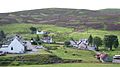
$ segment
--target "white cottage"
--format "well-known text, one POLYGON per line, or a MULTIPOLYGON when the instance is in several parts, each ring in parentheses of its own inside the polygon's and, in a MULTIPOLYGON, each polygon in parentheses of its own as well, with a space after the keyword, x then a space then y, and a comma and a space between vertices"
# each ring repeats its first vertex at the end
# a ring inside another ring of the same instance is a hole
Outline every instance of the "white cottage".
POLYGON ((11 41, 6 45, 2 45, 2 48, 1 46, 0 51, 6 52, 9 53, 25 53, 25 51, 29 49, 29 50, 33 48, 29 47, 28 48, 28 44, 30 44, 27 40, 27 42, 22 40, 22 39, 16 36, 16 37, 13 38, 12 41, 11 41))
POLYGON ((52 37, 48 36, 46 37, 44 37, 40 40, 43 41, 45 43, 53 43, 53 41, 52 37))
POLYGON ((87 39, 82 39, 78 41, 72 40, 70 41, 70 45, 79 49, 88 50, 95 50, 95 47, 89 46, 88 47, 88 43, 87 39))
POLYGON ((37 29, 36 34, 45 34, 45 32, 43 31, 38 31, 37 29))
POLYGON ((21 43, 21 42, 16 39, 18 38, 15 38, 10 44, 7 49, 7 52, 12 53, 24 53, 25 51, 25 47, 24 43, 21 43))
POLYGON ((72 41, 71 39, 70 44, 70 46, 76 47, 77 49, 78 46, 77 41, 72 41))

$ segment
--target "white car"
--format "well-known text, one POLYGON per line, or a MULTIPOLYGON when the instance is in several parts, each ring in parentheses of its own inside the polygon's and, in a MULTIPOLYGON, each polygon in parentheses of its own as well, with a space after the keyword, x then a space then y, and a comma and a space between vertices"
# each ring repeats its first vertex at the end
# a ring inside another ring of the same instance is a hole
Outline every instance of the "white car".
POLYGON ((6 54, 6 52, 0 51, 0 56, 5 56, 6 54))
POLYGON ((113 61, 111 62, 116 63, 120 63, 120 55, 116 55, 114 56, 113 57, 113 61))

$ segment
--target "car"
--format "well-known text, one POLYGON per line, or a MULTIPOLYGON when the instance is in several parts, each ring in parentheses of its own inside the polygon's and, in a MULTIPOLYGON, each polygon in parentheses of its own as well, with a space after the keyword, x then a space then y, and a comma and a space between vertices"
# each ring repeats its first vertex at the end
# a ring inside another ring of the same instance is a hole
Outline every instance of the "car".
POLYGON ((6 54, 6 52, 0 51, 0 56, 5 56, 6 54))
POLYGON ((120 55, 116 55, 114 56, 113 57, 113 61, 111 62, 116 63, 120 63, 120 55))

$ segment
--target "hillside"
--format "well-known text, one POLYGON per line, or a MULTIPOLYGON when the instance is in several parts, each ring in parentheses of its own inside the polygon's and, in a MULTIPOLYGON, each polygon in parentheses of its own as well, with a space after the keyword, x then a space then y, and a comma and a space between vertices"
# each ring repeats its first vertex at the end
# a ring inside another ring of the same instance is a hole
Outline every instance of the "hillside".
POLYGON ((102 38, 105 37, 103 36, 108 34, 109 36, 110 34, 117 35, 119 39, 120 42, 120 31, 109 31, 103 30, 89 29, 85 31, 81 32, 77 32, 73 29, 75 28, 71 28, 61 27, 53 25, 49 25, 43 24, 44 25, 39 24, 21 23, 17 24, 19 23, 15 23, 13 24, 8 24, 1 26, 0 25, 0 30, 4 30, 4 32, 8 35, 15 34, 19 34, 23 36, 25 40, 26 38, 28 40, 34 37, 36 37, 36 34, 32 34, 30 33, 30 29, 29 28, 33 26, 34 27, 35 27, 39 30, 47 31, 53 33, 49 35, 51 36, 54 35, 53 38, 56 42, 63 42, 70 39, 71 37, 77 40, 81 39, 88 38, 91 33, 93 36, 98 36, 102 38))
POLYGON ((88 27, 91 28, 98 29, 115 30, 120 30, 120 9, 109 9, 95 10, 79 9, 73 9, 57 8, 47 8, 45 9, 41 9, 31 10, 23 11, 8 13, 1 13, 0 16, 0 24, 17 23, 31 23, 48 24, 53 24, 59 26, 68 27, 72 27, 78 30, 82 30, 88 28, 88 27))

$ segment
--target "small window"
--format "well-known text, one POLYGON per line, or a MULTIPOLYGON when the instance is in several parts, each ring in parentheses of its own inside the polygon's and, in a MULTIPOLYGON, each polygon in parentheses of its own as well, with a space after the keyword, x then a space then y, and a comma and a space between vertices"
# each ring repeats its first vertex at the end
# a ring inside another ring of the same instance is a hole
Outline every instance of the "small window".
POLYGON ((13 47, 11 47, 11 50, 13 50, 13 47))

